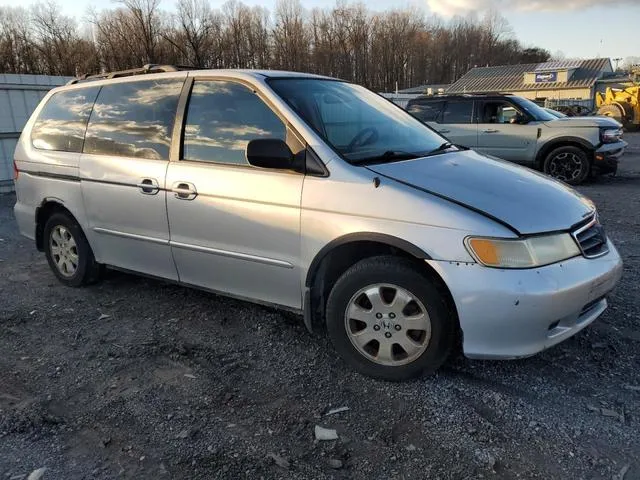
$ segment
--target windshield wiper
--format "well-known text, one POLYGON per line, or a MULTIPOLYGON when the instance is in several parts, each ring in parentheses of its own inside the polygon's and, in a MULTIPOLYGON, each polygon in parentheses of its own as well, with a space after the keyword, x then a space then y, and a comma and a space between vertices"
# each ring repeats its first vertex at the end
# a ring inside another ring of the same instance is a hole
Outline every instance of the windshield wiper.
POLYGON ((382 163, 394 161, 416 159, 414 158, 419 158, 424 155, 402 151, 389 150, 379 155, 372 156, 355 159, 350 161, 351 164, 356 165, 360 165, 370 163, 382 163))
POLYGON ((449 142, 445 142, 435 149, 432 150, 424 155, 424 156, 428 156, 435 155, 439 153, 443 153, 450 148, 456 147, 451 143, 449 142))

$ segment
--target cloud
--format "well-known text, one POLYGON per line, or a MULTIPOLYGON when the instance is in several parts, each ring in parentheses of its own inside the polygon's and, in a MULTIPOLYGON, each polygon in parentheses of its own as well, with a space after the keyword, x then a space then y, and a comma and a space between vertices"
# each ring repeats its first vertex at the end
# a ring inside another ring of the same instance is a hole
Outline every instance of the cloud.
POLYGON ((464 15, 472 12, 485 11, 491 9, 497 10, 499 12, 506 12, 511 10, 524 11, 565 11, 582 10, 596 6, 638 6, 638 0, 531 0, 426 0, 427 5, 432 12, 448 17, 455 15, 464 15))

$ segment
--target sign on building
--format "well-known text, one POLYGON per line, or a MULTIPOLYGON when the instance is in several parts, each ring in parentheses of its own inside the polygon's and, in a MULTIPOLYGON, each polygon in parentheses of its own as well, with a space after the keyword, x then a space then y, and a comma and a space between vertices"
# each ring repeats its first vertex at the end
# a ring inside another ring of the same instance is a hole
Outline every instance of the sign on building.
POLYGON ((535 83, 548 83, 557 82, 557 76, 558 76, 557 72, 545 72, 543 73, 536 73, 535 76, 535 83))

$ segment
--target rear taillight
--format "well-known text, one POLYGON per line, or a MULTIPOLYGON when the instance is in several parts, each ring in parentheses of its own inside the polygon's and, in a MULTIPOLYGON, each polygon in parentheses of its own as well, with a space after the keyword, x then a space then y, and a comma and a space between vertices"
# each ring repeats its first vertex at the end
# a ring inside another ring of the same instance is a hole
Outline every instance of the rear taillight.
POLYGON ((19 174, 19 170, 18 170, 16 161, 14 160, 13 164, 14 176, 14 180, 15 182, 18 178, 19 174))

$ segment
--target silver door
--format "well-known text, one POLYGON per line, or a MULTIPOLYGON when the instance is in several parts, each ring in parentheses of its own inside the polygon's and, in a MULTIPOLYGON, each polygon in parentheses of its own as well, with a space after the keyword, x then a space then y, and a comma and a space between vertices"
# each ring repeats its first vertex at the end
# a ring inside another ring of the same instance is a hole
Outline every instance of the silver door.
POLYGON ((477 151, 522 164, 530 164, 534 162, 539 127, 536 122, 524 124, 512 123, 517 115, 525 116, 516 106, 508 102, 498 100, 484 102, 479 113, 478 134, 478 140, 477 151))
POLYGON ((300 261, 300 205, 304 176, 298 173, 260 169, 247 165, 244 148, 252 138, 283 138, 287 136, 285 126, 252 89, 233 82, 219 80, 196 80, 185 116, 183 160, 170 162, 167 174, 168 195, 167 204, 171 236, 171 246, 181 282, 199 286, 241 297, 300 308, 302 303, 300 261))
POLYGON ((447 101, 436 122, 427 123, 438 132, 453 143, 471 148, 477 147, 478 135, 477 125, 474 120, 473 111, 474 101, 470 100, 451 100, 447 101))
POLYGON ((166 185, 165 180, 168 163, 170 141, 179 95, 185 79, 165 79, 118 83, 102 86, 88 124, 83 154, 80 161, 80 173, 83 197, 89 224, 88 237, 99 262, 147 274, 174 280, 178 279, 169 244, 169 232, 166 208, 166 185))

